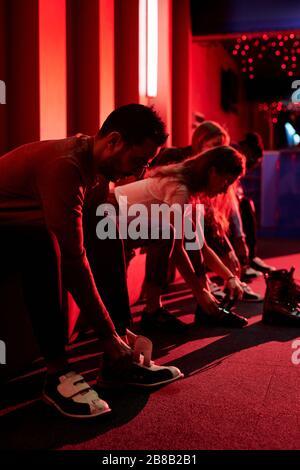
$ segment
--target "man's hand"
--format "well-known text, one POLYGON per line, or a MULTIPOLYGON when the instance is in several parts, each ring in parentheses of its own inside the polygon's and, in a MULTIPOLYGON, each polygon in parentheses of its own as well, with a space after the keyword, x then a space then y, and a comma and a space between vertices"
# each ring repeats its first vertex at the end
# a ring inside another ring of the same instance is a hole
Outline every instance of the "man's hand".
POLYGON ((124 365, 132 363, 133 359, 133 352, 130 346, 126 342, 122 340, 122 338, 115 333, 111 338, 104 339, 102 343, 104 351, 108 357, 111 362, 117 362, 121 361, 124 362, 124 365))

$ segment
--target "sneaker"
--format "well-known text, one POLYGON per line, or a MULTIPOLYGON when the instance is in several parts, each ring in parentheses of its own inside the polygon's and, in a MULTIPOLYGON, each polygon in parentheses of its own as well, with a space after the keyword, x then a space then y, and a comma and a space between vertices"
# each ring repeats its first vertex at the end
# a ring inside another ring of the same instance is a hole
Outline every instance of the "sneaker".
POLYGON ((242 281, 246 281, 250 279, 259 277, 263 275, 263 273, 252 268, 253 267, 248 266, 244 266, 242 269, 241 279, 242 281))
POLYGON ((180 320, 174 315, 170 313, 167 309, 161 307, 153 313, 151 314, 144 310, 142 314, 141 321, 140 325, 142 330, 150 332, 160 330, 169 333, 179 333, 183 334, 189 330, 189 326, 184 322, 180 320))
POLYGON ((64 375, 48 375, 46 379, 42 395, 43 400, 48 404, 54 407, 62 414, 68 417, 84 419, 90 418, 94 418, 107 413, 111 411, 110 407, 104 400, 100 399, 96 391, 92 389, 82 376, 71 370, 64 375))
POLYGON ((219 306, 220 315, 216 316, 214 315, 210 315, 203 311, 203 309, 198 305, 195 312, 195 322, 197 325, 210 326, 219 326, 235 328, 242 328, 248 325, 248 320, 242 316, 235 313, 231 311, 232 306, 234 301, 228 301, 227 306, 225 301, 223 305, 219 306))
POLYGON ((251 260, 250 265, 254 270, 259 271, 263 273, 267 273, 275 270, 276 268, 272 266, 266 264, 262 259, 258 257, 255 257, 251 260))
POLYGON ((118 361, 112 364, 104 358, 102 368, 97 382, 99 387, 118 387, 131 386, 143 388, 148 388, 168 384, 184 376, 178 368, 173 366, 161 366, 157 365, 151 360, 152 342, 143 336, 136 336, 133 352, 133 362, 124 366, 124 362, 118 361))
POLYGON ((250 286, 243 282, 242 281, 243 295, 241 300, 244 302, 262 302, 263 300, 263 296, 253 291, 250 286))

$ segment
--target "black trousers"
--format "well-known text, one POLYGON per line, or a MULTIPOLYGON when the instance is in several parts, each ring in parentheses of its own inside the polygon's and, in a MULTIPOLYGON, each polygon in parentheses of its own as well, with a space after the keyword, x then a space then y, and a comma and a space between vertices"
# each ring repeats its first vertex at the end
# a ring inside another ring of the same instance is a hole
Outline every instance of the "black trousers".
MULTIPOLYGON (((61 295, 62 290, 59 247, 55 238, 43 227, 12 227, 6 228, 0 227, 0 257, 1 261, 0 282, 9 272, 16 271, 21 274, 24 300, 28 311, 30 315, 34 333, 37 339, 43 357, 49 361, 64 356, 67 337, 67 329, 66 320, 62 314, 61 295)), ((14 327, 18 328, 17 322, 14 327)))
POLYGON ((123 241, 120 239, 114 239, 98 240, 96 233, 96 222, 93 214, 88 212, 92 211, 90 206, 84 216, 84 241, 87 255, 98 291, 109 313, 118 334, 122 336, 126 334, 126 328, 131 326, 131 318, 130 305, 127 284, 127 276, 125 259, 123 241))

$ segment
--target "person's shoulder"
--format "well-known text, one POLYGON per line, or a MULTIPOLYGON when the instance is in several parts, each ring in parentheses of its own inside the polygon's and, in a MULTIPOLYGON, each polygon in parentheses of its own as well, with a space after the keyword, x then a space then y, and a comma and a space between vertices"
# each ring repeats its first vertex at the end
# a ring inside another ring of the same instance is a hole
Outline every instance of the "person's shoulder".
POLYGON ((176 194, 182 193, 180 194, 188 195, 188 190, 186 186, 175 177, 173 176, 168 176, 161 178, 157 183, 159 186, 162 192, 163 192, 170 195, 171 194, 178 193, 176 194))

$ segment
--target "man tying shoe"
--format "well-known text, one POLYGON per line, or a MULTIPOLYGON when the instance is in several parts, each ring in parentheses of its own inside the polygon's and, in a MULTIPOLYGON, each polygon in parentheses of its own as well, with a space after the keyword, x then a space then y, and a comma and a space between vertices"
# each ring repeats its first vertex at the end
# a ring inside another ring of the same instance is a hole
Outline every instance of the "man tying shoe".
MULTIPOLYGON (((93 328, 100 341, 100 351, 104 352, 104 365, 101 381, 146 386, 167 383, 183 376, 177 368, 157 366, 150 362, 149 357, 142 364, 136 345, 136 336, 130 333, 122 339, 118 334, 107 310, 99 294, 85 250, 83 237, 82 214, 86 195, 93 187, 102 184, 104 191, 109 179, 113 181, 140 171, 154 155, 167 138, 164 125, 153 109, 137 104, 132 104, 117 109, 110 114, 95 137, 79 135, 65 139, 36 142, 24 145, 4 155, 0 160, 0 244, 3 263, 15 264, 22 274, 24 297, 41 352, 46 362, 47 374, 42 397, 64 415, 81 418, 91 418, 110 411, 109 405, 69 366, 65 351, 65 333, 66 329, 61 306, 61 293, 62 285, 71 292, 83 315, 93 328)), ((140 342, 141 353, 147 347, 140 342)))

